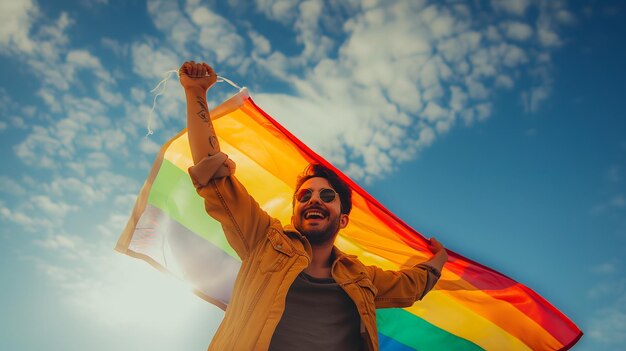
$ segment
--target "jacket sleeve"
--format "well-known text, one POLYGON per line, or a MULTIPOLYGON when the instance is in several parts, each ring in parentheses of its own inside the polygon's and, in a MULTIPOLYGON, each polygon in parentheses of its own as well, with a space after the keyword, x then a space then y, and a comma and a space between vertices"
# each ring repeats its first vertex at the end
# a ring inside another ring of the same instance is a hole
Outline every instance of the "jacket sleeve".
POLYGON ((440 273, 434 268, 424 264, 420 264, 416 266, 396 271, 384 270, 375 266, 367 266, 366 269, 374 286, 377 290, 375 300, 376 308, 405 307, 411 306, 415 301, 420 300, 432 289, 440 277, 440 273))
POLYGON ((209 215, 221 223, 226 239, 242 260, 246 258, 254 248, 265 236, 271 222, 271 218, 259 205, 233 174, 223 176, 224 163, 227 159, 226 155, 221 152, 215 155, 207 157, 189 169, 189 173, 199 195, 203 197, 206 211, 209 215))

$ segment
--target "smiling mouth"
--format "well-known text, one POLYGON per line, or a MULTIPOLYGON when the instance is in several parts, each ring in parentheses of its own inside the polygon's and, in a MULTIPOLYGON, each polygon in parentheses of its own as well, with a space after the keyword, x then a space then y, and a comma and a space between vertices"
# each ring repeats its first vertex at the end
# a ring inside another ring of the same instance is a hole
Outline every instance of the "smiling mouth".
POLYGON ((310 209, 312 210, 307 210, 304 214, 304 219, 320 220, 326 218, 327 216, 324 212, 318 209, 310 209))

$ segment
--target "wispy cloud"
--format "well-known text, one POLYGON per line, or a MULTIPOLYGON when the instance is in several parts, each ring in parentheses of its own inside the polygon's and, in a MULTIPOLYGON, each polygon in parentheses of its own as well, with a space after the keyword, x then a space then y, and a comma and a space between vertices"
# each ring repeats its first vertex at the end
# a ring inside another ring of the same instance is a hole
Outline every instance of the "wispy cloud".
MULTIPOLYGON (((549 50, 559 45, 557 13, 565 5, 537 6, 530 2, 493 2, 492 6, 501 14, 501 27, 496 27, 479 19, 490 10, 462 5, 430 5, 425 2, 394 1, 383 6, 353 6, 348 18, 331 11, 331 6, 310 8, 307 12, 303 7, 284 7, 290 12, 282 18, 282 23, 291 23, 304 47, 298 56, 278 56, 283 61, 292 63, 283 69, 268 69, 268 73, 288 82, 294 87, 296 94, 265 94, 255 95, 265 107, 304 140, 357 178, 373 180, 391 172, 404 161, 412 159, 424 148, 433 142, 424 143, 414 138, 423 132, 436 138, 448 132, 461 119, 468 125, 485 120, 492 115, 492 99, 497 87, 511 88, 522 74, 530 75, 538 85, 529 87, 521 97, 527 111, 534 112, 550 96, 549 50), (319 45, 322 16, 328 21, 342 22, 345 39, 336 43, 329 39, 327 45, 319 45), (324 55, 316 57, 313 68, 299 72, 292 67, 307 62, 309 47, 317 47, 324 55), (523 23, 521 17, 532 6, 540 13, 534 22, 523 23), (333 124, 333 130, 316 131, 315 125, 333 124), (306 35, 310 30, 319 34, 310 37, 306 35)), ((275 13, 264 2, 257 2, 257 8, 270 19, 276 20, 275 13)), ((268 61, 258 58, 258 65, 268 61)))
POLYGON ((626 279, 622 277, 623 262, 621 258, 608 261, 591 267, 590 270, 595 276, 599 278, 592 283, 588 291, 588 296, 592 299, 598 301, 603 301, 603 307, 590 316, 587 322, 588 326, 586 334, 598 344, 611 349, 619 349, 626 341, 626 279))
POLYGON ((592 320, 590 326, 588 333, 589 336, 600 344, 613 349, 618 349, 626 343, 626 309, 623 307, 626 306, 626 296, 624 296, 610 308, 600 310, 592 320))
MULTIPOLYGON (((262 28, 240 30, 254 26, 219 15, 211 8, 195 2, 184 3, 150 0, 148 9, 154 24, 165 36, 164 42, 153 39, 131 43, 134 71, 142 77, 156 79, 166 70, 174 68, 184 59, 198 58, 213 63, 220 73, 233 68, 241 74, 252 73, 256 76, 277 79, 292 87, 289 93, 263 93, 263 85, 252 95, 271 113, 306 142, 356 178, 370 181, 384 176, 415 156, 461 122, 467 127, 487 119, 493 114, 493 97, 499 89, 512 89, 524 75, 534 83, 528 87, 521 86, 520 104, 529 112, 535 112, 551 94, 550 53, 562 43, 557 31, 566 17, 573 18, 561 1, 547 6, 531 2, 501 2, 472 6, 461 4, 448 5, 423 2, 395 1, 383 5, 378 4, 303 2, 286 1, 274 2, 256 1, 255 8, 259 14, 292 29, 291 41, 300 46, 300 52, 282 51, 284 46, 272 43, 262 32, 262 28), (524 16, 530 7, 536 11, 537 16, 524 16), (332 129, 314 127, 326 123, 333 125, 332 129), (331 24, 342 29, 332 31, 331 24), (497 21, 485 20, 494 15, 497 21)), ((170 108, 170 101, 164 101, 158 107, 170 108)), ((231 6, 238 7, 239 1, 230 1, 231 6)), ((161 111, 168 119, 169 111, 161 111)))
POLYGON ((600 274, 604 275, 608 275, 617 272, 617 267, 619 263, 619 261, 612 261, 610 262, 606 262, 591 267, 591 272, 600 274))

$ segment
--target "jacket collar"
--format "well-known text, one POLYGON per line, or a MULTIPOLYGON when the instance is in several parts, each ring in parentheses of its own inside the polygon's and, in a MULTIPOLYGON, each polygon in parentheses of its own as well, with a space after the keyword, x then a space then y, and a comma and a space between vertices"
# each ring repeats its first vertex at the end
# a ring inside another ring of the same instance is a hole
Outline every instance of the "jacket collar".
POLYGON ((356 258, 357 258, 357 256, 345 253, 335 246, 333 246, 332 256, 333 258, 333 262, 337 261, 350 260, 356 258))
POLYGON ((284 232, 289 236, 297 238, 301 240, 306 240, 306 238, 300 233, 297 230, 292 224, 288 224, 284 226, 284 232))

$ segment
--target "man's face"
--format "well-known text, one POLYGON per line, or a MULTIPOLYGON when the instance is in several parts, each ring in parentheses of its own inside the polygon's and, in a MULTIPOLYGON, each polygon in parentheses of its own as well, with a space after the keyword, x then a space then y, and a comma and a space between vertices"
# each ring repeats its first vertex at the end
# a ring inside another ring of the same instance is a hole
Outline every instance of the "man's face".
POLYGON ((333 241, 339 229, 345 228, 348 223, 348 215, 341 213, 341 205, 338 193, 331 202, 325 202, 320 199, 320 192, 324 189, 333 189, 329 183, 325 178, 317 177, 309 179, 303 183, 296 193, 297 194, 304 189, 309 189, 313 192, 311 198, 305 202, 301 202, 296 199, 293 210, 292 223, 297 230, 308 239, 312 245, 319 245, 333 241))

